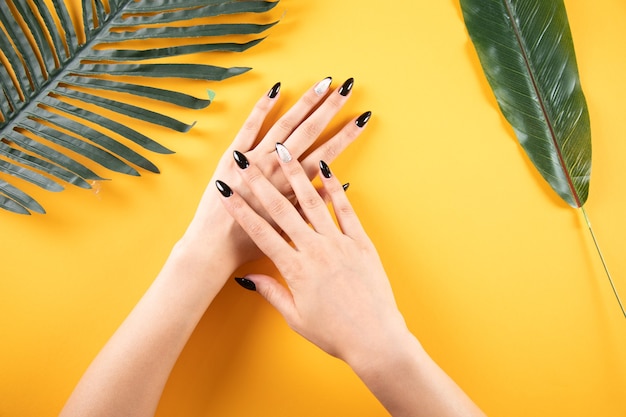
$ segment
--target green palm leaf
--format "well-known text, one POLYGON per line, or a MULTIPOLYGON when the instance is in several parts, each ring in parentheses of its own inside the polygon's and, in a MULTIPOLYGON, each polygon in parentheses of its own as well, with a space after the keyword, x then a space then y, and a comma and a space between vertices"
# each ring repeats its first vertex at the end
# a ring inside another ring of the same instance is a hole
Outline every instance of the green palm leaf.
POLYGON ((573 44, 565 8, 562 0, 460 0, 467 29, 475 47, 485 74, 493 90, 502 113, 512 126, 519 141, 530 159, 545 179, 564 201, 572 207, 582 207, 588 196, 591 165, 591 147, 589 115, 579 78, 573 44))
POLYGON ((482 67, 502 112, 513 128, 518 140, 532 162, 548 183, 565 202, 575 208, 579 208, 583 215, 610 284, 622 313, 626 318, 626 312, 601 251, 584 207, 588 197, 591 166, 591 135, 588 109, 581 86, 569 24, 563 0, 460 0, 466 27, 478 54, 482 67))
POLYGON ((124 141, 132 142, 151 152, 173 153, 145 135, 115 120, 115 113, 185 133, 193 126, 161 113, 132 105, 133 97, 142 97, 191 109, 201 109, 210 105, 211 99, 199 98, 175 91, 116 80, 116 76, 157 78, 170 77, 219 81, 244 73, 250 69, 246 67, 223 67, 175 62, 160 63, 153 60, 214 51, 242 52, 264 40, 258 36, 276 24, 255 24, 246 22, 194 25, 190 19, 227 15, 269 12, 279 1, 223 0, 109 0, 107 7, 102 0, 82 0, 82 28, 77 29, 63 0, 36 0, 7 0, 7 7, 0 8, 0 47, 5 58, 0 67, 0 175, 0 208, 17 213, 45 212, 42 206, 9 181, 13 179, 24 180, 51 191, 60 191, 64 182, 89 189, 89 181, 104 179, 74 158, 77 154, 107 169, 131 175, 140 175, 140 169, 158 173, 158 168, 143 155, 127 146, 124 141), (188 44, 149 49, 134 48, 127 42, 152 39, 188 39, 188 44), (239 43, 219 41, 225 35, 243 35, 257 38, 239 43), (95 112, 76 106, 71 101, 85 102, 107 111, 95 112), (109 91, 121 93, 128 98, 123 102, 103 97, 109 91), (109 46, 113 41, 117 47, 109 46))

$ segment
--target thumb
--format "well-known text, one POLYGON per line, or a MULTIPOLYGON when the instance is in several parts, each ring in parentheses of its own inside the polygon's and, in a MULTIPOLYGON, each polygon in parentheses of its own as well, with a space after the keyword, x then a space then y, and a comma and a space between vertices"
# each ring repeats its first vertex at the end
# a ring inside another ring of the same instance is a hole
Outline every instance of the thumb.
POLYGON ((292 318, 296 312, 293 298, 289 290, 282 285, 275 279, 267 275, 259 274, 250 274, 243 278, 235 278, 236 282, 243 287, 249 290, 258 292, 264 298, 290 323, 292 318))

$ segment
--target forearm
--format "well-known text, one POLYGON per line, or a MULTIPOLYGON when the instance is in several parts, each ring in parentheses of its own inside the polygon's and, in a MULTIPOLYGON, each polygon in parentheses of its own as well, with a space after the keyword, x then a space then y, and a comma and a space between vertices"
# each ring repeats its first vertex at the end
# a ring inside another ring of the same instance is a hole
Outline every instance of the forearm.
POLYGON ((188 248, 186 242, 181 241, 175 247, 160 273, 143 297, 94 360, 80 381, 61 413, 62 417, 78 416, 82 417, 125 416, 154 416, 164 386, 175 363, 191 334, 207 308, 232 272, 235 266, 223 262, 220 251, 208 248, 188 248), (195 250, 207 250, 204 258, 192 255, 195 250))
POLYGON ((386 353, 377 355, 370 360, 363 360, 351 365, 355 372, 390 413, 393 417, 485 417, 483 413, 446 373, 432 360, 415 337, 408 333, 390 347, 386 353))

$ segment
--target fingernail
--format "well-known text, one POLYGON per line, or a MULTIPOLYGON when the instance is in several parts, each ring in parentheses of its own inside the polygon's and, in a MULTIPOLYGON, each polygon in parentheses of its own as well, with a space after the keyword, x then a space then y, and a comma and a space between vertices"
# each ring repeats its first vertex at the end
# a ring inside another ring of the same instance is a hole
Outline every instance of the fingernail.
POLYGON ((246 289, 252 291, 256 291, 256 286, 254 282, 250 280, 245 278, 235 277, 235 281, 241 286, 246 289))
POLYGON ((327 92, 332 82, 332 77, 329 76, 324 79, 318 83, 314 89, 314 92, 319 96, 320 96, 327 92))
POLYGON ((245 155, 239 151, 236 150, 233 152, 233 156, 235 161, 239 167, 241 169, 245 169, 249 166, 249 162, 245 155))
POLYGON ((233 193, 230 187, 225 183, 219 180, 216 181, 216 186, 219 191, 223 196, 227 198, 233 195, 233 193))
POLYGON ((350 183, 346 183, 342 185, 344 192, 347 191, 350 186, 350 183))
POLYGON ((275 147, 279 157, 280 158, 282 162, 287 163, 291 161, 292 157, 287 148, 281 143, 276 143, 275 147))
POLYGON ((355 123, 359 128, 363 128, 367 123, 371 117, 371 111, 367 111, 361 115, 356 119, 355 123))
POLYGON ((326 179, 331 178, 332 174, 330 169, 328 165, 322 160, 319 163, 321 173, 326 179))
POLYGON ((343 96, 347 96, 351 90, 354 84, 354 79, 352 78, 348 78, 343 84, 340 88, 339 90, 339 94, 343 96))
POLYGON ((273 99, 277 96, 279 92, 281 87, 281 83, 279 82, 277 82, 270 90, 268 93, 268 97, 271 99, 273 99))

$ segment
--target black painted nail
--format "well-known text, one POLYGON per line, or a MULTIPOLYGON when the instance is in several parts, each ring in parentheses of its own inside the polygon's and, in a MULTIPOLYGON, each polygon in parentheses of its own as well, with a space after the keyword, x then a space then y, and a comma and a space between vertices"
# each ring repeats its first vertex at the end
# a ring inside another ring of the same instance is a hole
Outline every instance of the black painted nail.
POLYGON ((323 176, 328 179, 329 177, 330 179, 332 175, 331 171, 329 167, 325 162, 321 160, 319 163, 320 170, 323 176))
POLYGON ((350 183, 346 183, 342 185, 344 192, 347 191, 350 186, 350 183))
POLYGON ((230 187, 225 183, 219 180, 216 181, 216 186, 219 191, 223 196, 227 198, 233 195, 233 193, 230 187))
POLYGON ((244 278, 235 277, 235 281, 241 286, 246 289, 252 291, 256 291, 256 286, 254 282, 248 279, 244 278))
POLYGON ((371 111, 367 111, 361 115, 356 119, 355 123, 359 128, 363 128, 367 123, 371 117, 371 111))
POLYGON ((233 156, 235 161, 239 167, 241 169, 245 169, 249 166, 249 162, 245 155, 239 151, 236 150, 233 152, 233 156))
POLYGON ((281 87, 281 83, 279 82, 277 82, 270 90, 268 93, 268 97, 271 99, 273 99, 277 96, 279 92, 281 87))
POLYGON ((354 79, 352 78, 348 78, 343 84, 340 88, 339 90, 339 94, 343 96, 347 96, 351 90, 354 84, 354 79))

